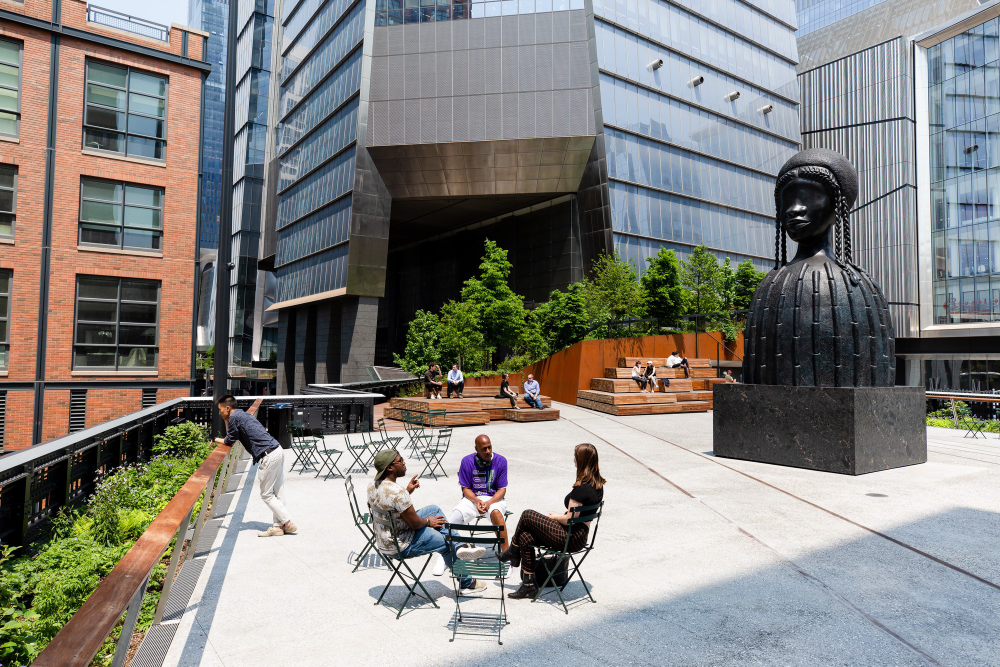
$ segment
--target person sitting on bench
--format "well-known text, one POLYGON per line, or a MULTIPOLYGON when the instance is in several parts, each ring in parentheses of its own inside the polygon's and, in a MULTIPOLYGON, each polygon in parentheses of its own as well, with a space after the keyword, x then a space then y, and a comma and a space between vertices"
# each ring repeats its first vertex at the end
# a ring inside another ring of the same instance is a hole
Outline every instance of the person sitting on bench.
POLYGON ((464 377, 457 364, 453 364, 452 370, 448 372, 447 381, 447 397, 451 399, 453 390, 456 393, 458 398, 463 398, 464 384, 464 377))
POLYGON ((668 368, 682 367, 684 370, 686 379, 690 377, 690 367, 687 358, 681 357, 679 351, 674 351, 667 360, 666 364, 668 368))
MULTIPOLYGON (((512 567, 521 567, 522 584, 516 591, 508 594, 511 599, 534 598, 538 592, 538 585, 535 576, 536 557, 535 546, 562 549, 566 541, 567 523, 572 516, 574 507, 598 505, 603 501, 605 479, 600 475, 597 449, 592 444, 584 443, 576 446, 574 452, 576 471, 576 481, 564 502, 567 511, 561 514, 551 513, 546 516, 534 510, 525 510, 521 515, 509 548, 498 556, 499 562, 510 562, 512 567)), ((570 552, 580 551, 587 542, 589 523, 578 525, 572 532, 568 547, 570 552)))
POLYGON ((442 384, 434 379, 440 374, 436 363, 432 362, 429 366, 428 371, 424 374, 425 382, 425 391, 429 399, 441 399, 440 395, 442 384))
POLYGON ((533 375, 529 374, 523 388, 525 389, 524 399, 529 406, 538 409, 543 409, 544 407, 539 397, 540 391, 539 383, 533 379, 533 375))
POLYGON ((500 388, 500 393, 494 398, 505 398, 509 400, 512 409, 521 409, 516 404, 517 393, 510 389, 508 380, 509 374, 505 372, 502 375, 502 380, 500 388))
MULTIPOLYGON (((651 360, 648 360, 646 368, 643 376, 645 381, 648 385, 648 389, 644 390, 650 393, 655 392, 657 383, 656 370, 651 360)), ((663 379, 664 386, 669 386, 669 380, 663 379)))
POLYGON ((643 370, 644 370, 641 366, 641 362, 637 360, 632 369, 632 378, 640 388, 640 392, 644 391, 646 387, 646 382, 643 370))

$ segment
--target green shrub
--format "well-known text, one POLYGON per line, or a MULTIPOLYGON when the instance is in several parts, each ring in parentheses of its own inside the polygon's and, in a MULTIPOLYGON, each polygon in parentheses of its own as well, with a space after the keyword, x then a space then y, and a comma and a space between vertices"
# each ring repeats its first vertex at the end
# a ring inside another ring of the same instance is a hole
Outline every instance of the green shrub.
MULTIPOLYGON (((12 547, 0 546, 0 665, 28 665, 89 597, 104 576, 110 572, 208 455, 211 447, 200 428, 191 423, 168 428, 156 441, 158 456, 148 462, 120 468, 101 480, 85 507, 65 510, 53 518, 47 541, 32 545, 32 555, 17 555, 12 547)), ((140 632, 149 627, 162 585, 165 568, 159 564, 154 570, 137 627, 140 632)), ((105 642, 93 664, 109 664, 120 629, 116 629, 105 642)))
POLYGON ((926 420, 926 425, 931 426, 945 428, 956 428, 953 420, 949 419, 933 417, 928 416, 926 420))

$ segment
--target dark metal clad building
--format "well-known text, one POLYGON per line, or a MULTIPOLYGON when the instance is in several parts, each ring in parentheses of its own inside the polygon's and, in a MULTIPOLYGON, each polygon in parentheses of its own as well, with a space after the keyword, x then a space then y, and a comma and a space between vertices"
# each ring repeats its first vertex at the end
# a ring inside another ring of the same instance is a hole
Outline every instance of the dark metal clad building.
POLYGON ((265 262, 272 256, 278 282, 273 312, 279 312, 279 392, 310 383, 369 379, 365 368, 402 350, 407 323, 417 309, 436 309, 458 295, 462 282, 476 271, 486 237, 507 250, 513 265, 512 286, 529 301, 543 302, 551 291, 582 279, 597 256, 617 252, 643 272, 647 258, 666 246, 685 256, 703 242, 720 256, 767 266, 773 257, 773 177, 799 145, 794 4, 789 0, 700 2, 667 0, 519 0, 420 2, 405 0, 287 1, 281 12, 281 64, 277 79, 280 108, 275 117, 274 241, 265 233, 265 262))

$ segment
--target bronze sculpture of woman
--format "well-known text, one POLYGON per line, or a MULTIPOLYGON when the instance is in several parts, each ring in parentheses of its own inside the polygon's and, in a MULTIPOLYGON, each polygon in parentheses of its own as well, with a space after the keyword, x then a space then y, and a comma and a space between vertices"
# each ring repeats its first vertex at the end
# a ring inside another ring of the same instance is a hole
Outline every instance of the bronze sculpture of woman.
POLYGON ((851 236, 848 214, 858 194, 857 172, 844 156, 826 149, 807 149, 796 154, 781 168, 775 185, 776 220, 775 267, 758 286, 751 305, 745 333, 744 382, 750 384, 831 387, 892 387, 895 379, 894 334, 887 303, 877 284, 852 261, 851 236), (785 234, 799 245, 795 256, 788 262, 785 234))

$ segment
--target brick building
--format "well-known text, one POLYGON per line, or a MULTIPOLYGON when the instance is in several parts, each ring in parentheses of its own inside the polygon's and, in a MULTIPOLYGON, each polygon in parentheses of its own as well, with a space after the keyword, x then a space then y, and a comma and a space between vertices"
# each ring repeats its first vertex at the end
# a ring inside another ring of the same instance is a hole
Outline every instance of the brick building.
POLYGON ((202 61, 206 33, 181 26, 162 26, 96 8, 78 0, 28 0, 0 3, 0 425, 5 449, 23 448, 139 409, 143 405, 189 394, 193 376, 193 325, 197 268, 200 146, 203 86, 211 65, 202 61))

